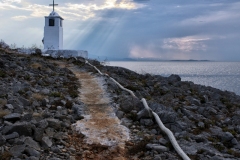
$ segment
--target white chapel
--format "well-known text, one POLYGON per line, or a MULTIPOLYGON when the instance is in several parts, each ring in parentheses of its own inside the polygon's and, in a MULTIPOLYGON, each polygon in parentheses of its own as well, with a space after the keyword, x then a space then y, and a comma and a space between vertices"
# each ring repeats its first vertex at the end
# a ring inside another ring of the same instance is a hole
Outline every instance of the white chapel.
POLYGON ((79 50, 69 50, 63 49, 63 21, 64 19, 54 10, 54 6, 56 6, 59 4, 55 4, 53 0, 53 4, 50 4, 50 6, 53 6, 53 11, 48 15, 50 16, 45 16, 44 36, 43 40, 42 41, 44 45, 45 54, 48 54, 54 57, 62 56, 63 57, 82 57, 86 58, 88 57, 88 53, 87 51, 79 50))
POLYGON ((63 19, 56 11, 55 13, 54 7, 58 5, 59 4, 54 4, 54 0, 53 0, 53 4, 49 4, 52 6, 53 6, 53 11, 48 15, 50 16, 45 16, 45 20, 44 35, 43 44, 44 42, 44 49, 51 49, 56 50, 63 49, 63 19))

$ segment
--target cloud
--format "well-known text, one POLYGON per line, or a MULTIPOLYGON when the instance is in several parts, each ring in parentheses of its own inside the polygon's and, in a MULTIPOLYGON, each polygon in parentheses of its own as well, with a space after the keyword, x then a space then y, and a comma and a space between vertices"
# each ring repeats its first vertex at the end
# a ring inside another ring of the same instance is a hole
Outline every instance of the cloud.
MULTIPOLYGON (((186 0, 182 1, 176 0, 163 0, 159 1, 147 0, 66 0, 57 0, 58 5, 55 9, 64 19, 64 48, 79 49, 88 50, 90 55, 106 56, 122 58, 123 57, 155 57, 165 59, 182 59, 186 58, 199 59, 240 59, 239 49, 240 51, 239 41, 240 35, 239 31, 240 25, 240 4, 239 0, 203 1, 198 1, 186 0)), ((44 16, 48 16, 52 9, 49 5, 53 1, 45 0, 0 0, 0 7, 1 23, 6 25, 0 25, 0 39, 3 39, 10 43, 15 43, 19 46, 35 43, 40 44, 43 34, 44 20, 44 16), (25 37, 24 41, 18 37, 25 37), (10 36, 13 32, 15 36, 10 36)))
POLYGON ((159 54, 158 57, 154 50, 154 46, 151 45, 143 47, 144 46, 133 45, 130 50, 130 54, 129 57, 134 58, 160 58, 159 54))
POLYGON ((197 36, 186 36, 188 37, 176 38, 170 38, 164 39, 162 48, 167 49, 173 50, 177 50, 183 52, 201 51, 205 51, 207 48, 207 43, 204 42, 209 40, 211 39, 207 37, 197 36))
MULTIPOLYGON (((21 3, 21 0, 2 0, 3 3, 21 3)), ((0 2, 1 2, 1 1, 0 0, 0 2)))
POLYGON ((26 16, 15 16, 11 18, 17 21, 22 21, 28 19, 28 17, 26 16))
MULTIPOLYGON (((85 20, 98 16, 102 16, 96 14, 100 11, 104 11, 112 9, 116 9, 131 10, 140 8, 145 6, 146 5, 136 3, 128 0, 99 0, 97 1, 84 1, 80 3, 77 1, 78 2, 72 1, 68 1, 66 4, 65 1, 60 5, 58 6, 57 7, 56 11, 62 16, 69 20, 78 20, 80 19, 85 20)), ((0 8, 3 9, 10 10, 15 9, 20 10, 24 10, 32 12, 32 13, 28 14, 33 17, 42 17, 48 15, 51 11, 49 6, 37 3, 32 3, 25 1, 21 3, 21 0, 4 0, 1 2, 0 0, 0 8), (14 3, 19 3, 17 4, 14 3)))

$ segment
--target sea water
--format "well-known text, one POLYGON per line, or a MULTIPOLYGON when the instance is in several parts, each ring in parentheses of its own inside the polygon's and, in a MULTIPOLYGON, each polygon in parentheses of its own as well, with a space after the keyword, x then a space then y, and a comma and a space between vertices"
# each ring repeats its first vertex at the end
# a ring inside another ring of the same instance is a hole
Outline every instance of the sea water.
POLYGON ((108 65, 113 66, 118 66, 126 68, 141 74, 147 73, 157 75, 161 75, 166 77, 172 74, 176 74, 180 76, 183 81, 191 81, 195 83, 195 84, 199 84, 233 92, 240 95, 240 62, 221 62, 199 61, 167 61, 161 62, 151 61, 110 61, 108 65))

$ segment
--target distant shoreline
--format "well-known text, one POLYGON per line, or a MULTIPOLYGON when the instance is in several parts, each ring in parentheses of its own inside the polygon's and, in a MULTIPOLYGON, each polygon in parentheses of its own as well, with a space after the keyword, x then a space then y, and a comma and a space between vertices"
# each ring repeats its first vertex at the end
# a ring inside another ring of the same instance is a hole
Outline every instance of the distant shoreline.
POLYGON ((157 60, 151 59, 130 59, 126 58, 128 59, 110 59, 107 61, 129 61, 144 62, 215 62, 211 60, 191 60, 193 59, 187 60, 165 60, 155 59, 157 60))

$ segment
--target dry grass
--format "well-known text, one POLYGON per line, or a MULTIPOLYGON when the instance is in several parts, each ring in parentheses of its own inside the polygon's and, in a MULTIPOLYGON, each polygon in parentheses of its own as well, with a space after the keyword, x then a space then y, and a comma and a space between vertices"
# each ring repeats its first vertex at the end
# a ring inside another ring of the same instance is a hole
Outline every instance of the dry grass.
POLYGON ((6 151, 5 151, 1 153, 0 156, 0 160, 10 160, 12 156, 10 152, 6 151))
POLYGON ((10 114, 10 111, 6 110, 0 110, 0 118, 2 118, 6 115, 10 114))
POLYGON ((40 113, 35 112, 31 115, 36 118, 37 117, 42 117, 42 114, 40 113))
POLYGON ((0 107, 6 105, 7 104, 7 100, 5 99, 0 99, 0 107))
POLYGON ((31 67, 35 69, 37 69, 42 68, 42 64, 38 63, 35 63, 31 64, 31 67))
POLYGON ((39 93, 33 93, 32 97, 37 100, 40 101, 44 99, 45 97, 45 96, 39 93))

